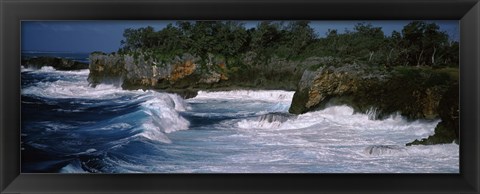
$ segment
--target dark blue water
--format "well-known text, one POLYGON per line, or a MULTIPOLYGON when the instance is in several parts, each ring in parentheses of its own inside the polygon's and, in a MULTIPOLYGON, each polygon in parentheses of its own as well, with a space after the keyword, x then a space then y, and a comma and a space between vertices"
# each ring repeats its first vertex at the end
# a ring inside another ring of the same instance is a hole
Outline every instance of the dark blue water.
MULTIPOLYGON (((22 172, 72 172, 76 173, 91 172, 119 173, 126 172, 178 172, 195 171, 199 166, 207 167, 207 169, 198 168, 202 172, 215 172, 207 166, 223 161, 223 154, 234 154, 243 153, 242 148, 222 151, 218 149, 232 142, 228 140, 210 141, 217 134, 227 135, 235 134, 231 131, 220 129, 217 125, 227 120, 255 117, 258 108, 276 105, 269 102, 246 106, 242 103, 232 103, 228 101, 215 101, 209 104, 193 102, 189 104, 177 95, 151 91, 125 91, 113 85, 100 85, 95 88, 90 87, 87 82, 88 70, 76 71, 57 71, 49 67, 45 67, 39 70, 23 69, 21 74, 22 80, 22 172), (238 109, 250 109, 250 112, 239 111, 231 107, 238 107, 238 109)), ((288 106, 280 107, 286 110, 288 106)))

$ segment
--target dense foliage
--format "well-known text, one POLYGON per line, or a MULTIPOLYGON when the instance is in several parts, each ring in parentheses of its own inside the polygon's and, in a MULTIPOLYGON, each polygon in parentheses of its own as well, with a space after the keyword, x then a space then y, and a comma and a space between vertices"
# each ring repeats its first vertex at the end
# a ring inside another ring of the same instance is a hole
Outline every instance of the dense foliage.
POLYGON ((280 58, 290 60, 301 60, 310 57, 333 57, 348 63, 365 63, 373 65, 394 66, 427 66, 438 67, 445 66, 458 67, 459 44, 455 41, 450 40, 447 33, 440 30, 438 24, 419 21, 413 21, 408 24, 399 32, 395 31, 390 35, 385 35, 381 27, 376 27, 366 23, 358 23, 353 30, 348 30, 344 33, 339 33, 337 29, 330 29, 323 38, 315 33, 308 21, 275 22, 269 21, 259 22, 256 28, 246 29, 242 23, 235 21, 179 21, 156 32, 153 27, 125 30, 120 53, 128 53, 132 54, 145 53, 159 60, 169 60, 178 55, 189 53, 204 59, 214 56, 225 60, 230 67, 244 65, 245 61, 239 58, 251 58, 254 64, 267 64, 273 58, 280 58))

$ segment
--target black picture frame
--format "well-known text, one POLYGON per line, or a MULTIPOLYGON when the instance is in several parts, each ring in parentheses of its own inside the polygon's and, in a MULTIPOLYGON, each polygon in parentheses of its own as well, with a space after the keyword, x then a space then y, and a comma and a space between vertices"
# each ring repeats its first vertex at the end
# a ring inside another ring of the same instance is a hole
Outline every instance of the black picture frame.
POLYGON ((0 19, 1 23, 0 42, 0 96, 0 193, 7 193, 240 193, 479 193, 479 138, 479 112, 480 10, 479 0, 283 0, 119 0, 113 1, 101 0, 0 0, 0 19), (460 120, 461 124, 460 137, 460 174, 118 174, 20 174, 20 21, 25 20, 181 20, 208 20, 212 19, 233 20, 395 20, 433 19, 438 20, 448 19, 460 21, 460 84, 460 120))

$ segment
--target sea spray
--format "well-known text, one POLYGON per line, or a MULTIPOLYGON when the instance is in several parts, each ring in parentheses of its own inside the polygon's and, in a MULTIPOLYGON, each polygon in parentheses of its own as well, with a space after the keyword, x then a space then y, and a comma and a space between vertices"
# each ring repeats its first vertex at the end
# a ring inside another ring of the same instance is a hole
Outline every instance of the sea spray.
POLYGON ((196 97, 192 98, 195 100, 218 99, 241 100, 256 100, 276 102, 291 102, 294 92, 292 91, 287 91, 275 90, 265 91, 243 90, 235 90, 231 91, 223 91, 213 92, 199 91, 196 97))

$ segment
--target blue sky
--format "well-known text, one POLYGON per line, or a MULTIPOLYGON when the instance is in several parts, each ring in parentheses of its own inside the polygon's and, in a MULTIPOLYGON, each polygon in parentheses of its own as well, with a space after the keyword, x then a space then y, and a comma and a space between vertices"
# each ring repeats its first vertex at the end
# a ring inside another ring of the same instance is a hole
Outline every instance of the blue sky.
MULTIPOLYGON (((123 38, 123 31, 128 28, 137 28, 151 26, 158 30, 163 28, 168 24, 176 21, 23 21, 21 29, 22 33, 22 50, 27 51, 41 51, 64 52, 90 52, 97 51, 112 52, 117 51, 120 46, 120 42, 123 38)), ((393 30, 399 31, 411 21, 311 21, 311 25, 319 36, 324 36, 328 29, 336 29, 342 32, 346 29, 352 29, 354 25, 360 22, 365 22, 370 23, 374 26, 381 27, 386 35, 390 35, 393 30)), ((459 28, 458 21, 454 20, 446 21, 427 21, 437 23, 440 27, 442 31, 446 31, 452 39, 459 40, 459 28)), ((255 27, 258 22, 254 21, 244 21, 246 28, 255 27)))

